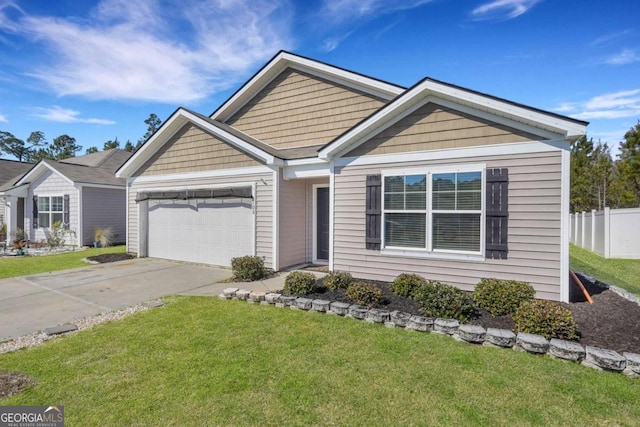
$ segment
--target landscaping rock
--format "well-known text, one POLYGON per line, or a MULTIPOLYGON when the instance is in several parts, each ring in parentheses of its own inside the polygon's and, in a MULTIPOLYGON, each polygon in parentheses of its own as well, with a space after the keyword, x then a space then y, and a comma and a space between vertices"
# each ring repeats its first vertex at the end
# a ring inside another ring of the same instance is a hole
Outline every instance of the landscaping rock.
POLYGON ((424 332, 433 331, 433 319, 420 316, 412 315, 407 322, 406 329, 410 330, 414 330, 424 332))
POLYGON ((265 300, 265 292, 260 292, 252 291, 249 295, 247 301, 250 303, 257 303, 265 300))
POLYGON ((162 301, 152 301, 144 304, 145 307, 150 308, 157 308, 162 307, 166 304, 162 301))
MULTIPOLYGON (((480 344, 484 342, 486 338, 486 330, 482 327, 478 325, 472 325, 464 324, 459 326, 456 335, 457 338, 463 341, 471 343, 476 343, 480 344)), ((437 319, 436 324, 437 326, 437 319)))
POLYGON ((236 292, 235 297, 239 300, 247 300, 251 292, 252 291, 241 289, 236 292))
POLYGON ((272 292, 265 294, 265 302, 269 304, 276 304, 281 296, 281 294, 277 293, 270 293, 272 292))
POLYGON ((538 335, 520 332, 516 335, 516 349, 520 349, 534 354, 542 354, 546 353, 549 347, 549 341, 543 337, 538 335))
POLYGON ((371 308, 373 309, 369 309, 366 315, 365 321, 372 323, 383 323, 389 320, 390 316, 388 311, 379 309, 371 308))
POLYGON ((550 339, 548 352, 551 357, 555 357, 563 360, 574 361, 578 362, 584 359, 585 355, 585 350, 583 346, 575 342, 557 339, 550 339))
POLYGON ((223 290, 222 295, 228 299, 234 298, 236 294, 236 292, 240 289, 236 288, 227 288, 223 290))
POLYGON ((483 345, 499 347, 510 348, 514 346, 516 342, 516 335, 512 331, 504 329, 488 328, 486 332, 485 343, 484 341, 483 345))
POLYGON ((459 321, 452 319, 439 319, 439 318, 435 320, 433 330, 434 328, 434 332, 439 333, 450 335, 454 335, 458 329, 460 325, 459 321))
POLYGON ((64 324, 54 327, 48 328, 44 330, 45 333, 50 336, 52 335, 56 335, 70 332, 78 330, 77 326, 73 324, 67 323, 68 324, 64 324))
POLYGON ((343 316, 347 315, 349 312, 349 308, 351 304, 342 302, 338 302, 336 301, 330 303, 330 308, 327 314, 332 314, 336 315, 343 316))
POLYGON ((632 378, 640 378, 640 354, 624 352, 623 355, 626 360, 626 366, 623 372, 628 376, 632 378))
POLYGON ((612 350, 589 346, 585 346, 586 355, 584 360, 582 363, 587 366, 597 369, 602 369, 616 371, 623 371, 626 367, 626 359, 618 353, 612 350))
POLYGON ((303 310, 310 310, 312 306, 312 300, 308 298, 297 298, 295 301, 295 305, 291 305, 291 309, 292 308, 303 310))
POLYGON ((281 295, 276 303, 276 307, 280 307, 280 308, 293 306, 295 305, 295 301, 297 297, 288 295, 281 295))
POLYGON ((406 327, 407 324, 411 316, 411 314, 405 312, 401 312, 396 310, 389 313, 390 318, 389 321, 385 322, 385 325, 391 327, 406 327))
POLYGON ((327 312, 329 309, 331 301, 319 299, 314 299, 312 302, 312 310, 318 312, 327 312))
POLYGON ((349 306, 349 311, 348 316, 349 316, 355 319, 361 320, 365 319, 368 309, 367 307, 353 304, 349 306))

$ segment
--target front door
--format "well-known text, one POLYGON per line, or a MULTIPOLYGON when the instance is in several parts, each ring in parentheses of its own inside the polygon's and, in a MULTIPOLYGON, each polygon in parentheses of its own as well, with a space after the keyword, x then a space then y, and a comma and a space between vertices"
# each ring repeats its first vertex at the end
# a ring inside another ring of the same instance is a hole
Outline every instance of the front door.
POLYGON ((318 187, 316 190, 316 234, 315 238, 316 252, 316 260, 328 261, 329 257, 329 220, 330 216, 329 205, 329 187, 318 187))
POLYGON ((21 197, 19 197, 17 203, 17 212, 16 227, 20 228, 20 229, 24 230, 24 223, 25 211, 24 213, 25 205, 25 199, 21 197))

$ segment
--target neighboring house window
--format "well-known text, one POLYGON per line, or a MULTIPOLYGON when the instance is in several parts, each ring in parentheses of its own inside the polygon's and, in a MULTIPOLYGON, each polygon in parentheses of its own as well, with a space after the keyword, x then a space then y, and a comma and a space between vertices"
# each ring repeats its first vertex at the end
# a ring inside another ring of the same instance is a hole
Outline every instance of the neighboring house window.
POLYGON ((417 174, 398 175, 390 173, 385 174, 383 181, 383 200, 384 248, 420 249, 436 252, 457 252, 481 254, 481 228, 483 212, 482 171, 473 171, 441 172, 427 171, 417 174))
POLYGON ((64 200, 63 196, 38 196, 38 227, 48 228, 58 221, 62 222, 64 213, 64 200))

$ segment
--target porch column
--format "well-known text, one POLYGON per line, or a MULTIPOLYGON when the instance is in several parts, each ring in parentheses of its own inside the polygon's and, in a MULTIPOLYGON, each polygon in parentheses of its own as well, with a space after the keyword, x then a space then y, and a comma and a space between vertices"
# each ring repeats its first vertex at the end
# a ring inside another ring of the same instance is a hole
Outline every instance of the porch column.
POLYGON ((13 240, 11 236, 15 233, 17 225, 17 197, 13 196, 6 196, 6 205, 8 209, 6 209, 7 216, 6 216, 5 220, 7 227, 7 242, 13 240))
POLYGON ((138 257, 148 257, 148 200, 138 202, 138 257))

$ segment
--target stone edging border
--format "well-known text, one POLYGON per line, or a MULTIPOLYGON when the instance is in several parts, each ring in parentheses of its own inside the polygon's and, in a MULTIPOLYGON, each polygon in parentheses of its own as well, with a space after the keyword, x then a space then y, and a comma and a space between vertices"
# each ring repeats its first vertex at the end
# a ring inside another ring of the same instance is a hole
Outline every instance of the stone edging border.
POLYGON ((308 311, 348 317, 372 323, 383 324, 388 327, 403 327, 408 330, 438 333, 451 336, 458 341, 494 347, 509 348, 534 354, 547 354, 552 358, 580 363, 590 368, 623 373, 631 378, 640 378, 640 354, 625 352, 621 355, 616 351, 589 346, 584 346, 576 342, 557 339, 546 340, 543 336, 519 332, 516 334, 510 330, 490 328, 486 329, 479 325, 461 324, 456 320, 452 319, 429 318, 398 311, 390 311, 341 302, 284 295, 277 293, 254 292, 250 290, 235 288, 225 288, 219 298, 225 300, 236 299, 255 304, 272 305, 277 307, 308 311))

